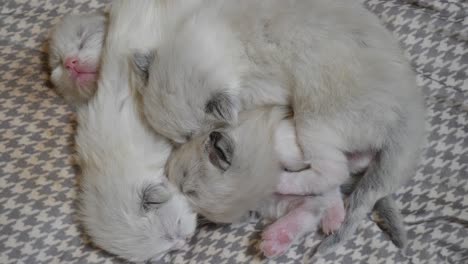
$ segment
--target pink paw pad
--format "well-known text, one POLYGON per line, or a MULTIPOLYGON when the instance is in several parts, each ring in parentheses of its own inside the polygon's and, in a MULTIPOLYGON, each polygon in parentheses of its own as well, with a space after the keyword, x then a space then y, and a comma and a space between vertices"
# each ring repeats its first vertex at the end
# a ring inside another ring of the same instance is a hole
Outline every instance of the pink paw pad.
POLYGON ((291 214, 287 215, 271 225, 263 232, 262 237, 262 241, 260 245, 260 249, 267 258, 273 258, 279 256, 283 254, 287 251, 294 241, 296 237, 300 231, 299 221, 301 216, 300 212, 296 212, 291 214))
POLYGON ((279 256, 285 253, 290 246, 293 241, 292 236, 288 231, 289 230, 281 229, 279 230, 271 230, 274 232, 268 232, 268 230, 263 233, 263 240, 260 245, 260 249, 266 257, 271 258, 279 256))
POLYGON ((335 204, 331 207, 326 210, 321 220, 321 224, 323 233, 327 235, 332 234, 338 230, 343 222, 345 217, 345 212, 344 207, 342 202, 340 201, 340 202, 335 204))

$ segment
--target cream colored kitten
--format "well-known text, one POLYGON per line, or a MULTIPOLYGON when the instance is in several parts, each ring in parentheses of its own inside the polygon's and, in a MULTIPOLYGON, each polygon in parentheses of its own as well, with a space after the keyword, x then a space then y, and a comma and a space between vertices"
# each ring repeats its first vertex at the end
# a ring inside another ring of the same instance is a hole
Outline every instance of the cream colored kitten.
POLYGON ((217 0, 203 2, 200 8, 165 33, 160 45, 145 60, 135 59, 141 81, 135 82, 143 98, 142 107, 147 120, 154 130, 178 143, 191 142, 221 127, 236 125, 239 111, 264 105, 285 105, 293 108, 298 141, 307 163, 313 166, 313 173, 284 174, 277 190, 284 194, 318 194, 334 189, 349 179, 349 166, 346 153, 356 153, 374 150, 377 155, 351 195, 345 223, 339 231, 325 240, 318 251, 330 251, 338 244, 352 235, 361 221, 377 202, 386 197, 413 176, 424 137, 424 109, 422 95, 416 85, 414 73, 399 49, 397 41, 389 34, 376 18, 355 1, 341 0, 262 0, 254 1, 246 0, 230 1, 217 0))
MULTIPOLYGON (((338 188, 316 196, 286 196, 275 194, 275 188, 280 174, 303 173, 313 173, 303 159, 302 152, 297 144, 293 122, 291 118, 286 119, 290 112, 284 107, 268 107, 244 112, 240 115, 240 123, 237 127, 213 132, 206 137, 199 137, 175 150, 167 166, 168 178, 184 193, 197 212, 215 222, 234 222, 251 210, 259 211, 263 217, 278 219, 263 232, 262 252, 268 257, 274 257, 284 253, 291 245, 305 234, 315 231, 321 217, 324 233, 331 233, 338 229, 344 219, 344 209, 342 197, 338 188), (325 215, 321 214, 326 210, 325 215)), ((356 171, 363 168, 351 164, 352 169, 356 171)), ((366 165, 361 162, 358 166, 366 165)))

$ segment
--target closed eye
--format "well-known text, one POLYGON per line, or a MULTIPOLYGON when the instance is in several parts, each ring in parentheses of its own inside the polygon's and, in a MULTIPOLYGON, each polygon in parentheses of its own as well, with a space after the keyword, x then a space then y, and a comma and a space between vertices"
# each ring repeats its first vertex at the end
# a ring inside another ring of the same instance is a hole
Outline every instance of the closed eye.
POLYGON ((79 45, 79 50, 81 50, 86 47, 86 45, 90 36, 89 35, 87 36, 82 37, 79 45))
POLYGON ((163 203, 164 202, 145 202, 145 204, 150 205, 159 205, 163 203))
POLYGON ((164 203, 162 202, 144 202, 143 205, 143 209, 146 211, 150 210, 152 208, 157 208, 162 204, 164 203))
POLYGON ((141 198, 142 202, 141 201, 142 207, 145 211, 156 210, 160 208, 162 204, 166 203, 170 198, 171 194, 163 184, 153 185, 155 184, 150 184, 144 188, 142 192, 141 198))
POLYGON ((80 50, 86 47, 86 46, 90 39, 93 35, 94 34, 88 34, 83 36, 82 35, 81 40, 79 46, 79 48, 80 50))

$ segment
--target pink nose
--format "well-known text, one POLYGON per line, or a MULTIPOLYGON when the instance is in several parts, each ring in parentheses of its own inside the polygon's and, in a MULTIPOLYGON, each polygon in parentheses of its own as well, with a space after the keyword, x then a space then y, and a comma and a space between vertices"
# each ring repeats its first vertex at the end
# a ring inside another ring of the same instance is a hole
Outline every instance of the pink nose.
POLYGON ((79 61, 78 58, 74 57, 70 57, 66 58, 66 59, 64 64, 67 69, 75 69, 75 68, 78 64, 79 61))

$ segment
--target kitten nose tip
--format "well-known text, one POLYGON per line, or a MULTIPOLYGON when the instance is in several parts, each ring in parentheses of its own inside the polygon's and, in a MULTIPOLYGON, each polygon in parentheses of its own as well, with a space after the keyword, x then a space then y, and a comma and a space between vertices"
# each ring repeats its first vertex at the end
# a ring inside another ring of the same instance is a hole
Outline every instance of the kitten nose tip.
POLYGON ((66 57, 65 63, 65 67, 68 69, 74 69, 77 65, 79 61, 78 58, 74 57, 68 57, 67 59, 66 57))

